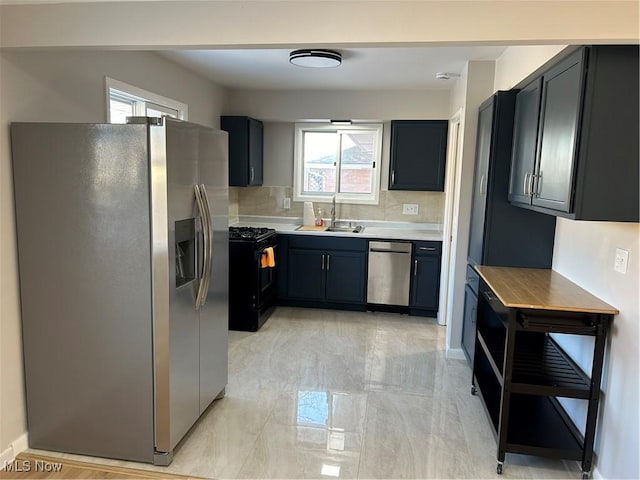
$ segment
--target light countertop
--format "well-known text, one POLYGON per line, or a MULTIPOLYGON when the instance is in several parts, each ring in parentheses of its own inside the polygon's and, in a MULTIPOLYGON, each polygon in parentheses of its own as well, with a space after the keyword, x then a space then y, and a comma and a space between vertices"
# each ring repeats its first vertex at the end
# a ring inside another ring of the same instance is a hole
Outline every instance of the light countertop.
POLYGON ((278 217, 240 216, 238 222, 232 223, 233 226, 274 228, 278 233, 289 234, 331 236, 341 236, 382 239, 425 241, 442 241, 443 236, 442 225, 438 224, 414 224, 406 222, 360 221, 352 221, 356 224, 365 226, 361 233, 343 232, 335 232, 297 231, 296 229, 302 225, 302 220, 291 217, 278 217))
POLYGON ((475 268, 504 306, 514 308, 524 308, 548 310, 583 312, 610 314, 615 315, 619 313, 617 309, 599 299, 558 273, 550 269, 519 268, 486 266, 476 266, 475 268))

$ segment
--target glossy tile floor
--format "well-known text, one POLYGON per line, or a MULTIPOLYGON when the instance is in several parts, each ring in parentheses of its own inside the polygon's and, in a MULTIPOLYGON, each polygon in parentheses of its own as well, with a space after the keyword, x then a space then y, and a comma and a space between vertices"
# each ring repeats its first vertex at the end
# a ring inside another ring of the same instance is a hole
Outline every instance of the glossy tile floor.
MULTIPOLYGON (((229 381, 225 398, 214 403, 179 446, 170 467, 157 467, 135 463, 93 459, 98 462, 215 478, 581 478, 578 463, 507 454, 503 476, 496 475, 496 444, 479 398, 470 394, 471 372, 465 361, 445 359, 445 327, 438 326, 435 320, 396 314, 288 308, 279 307, 258 333, 230 332, 229 381)), ((63 455, 85 461, 91 457, 63 455)))

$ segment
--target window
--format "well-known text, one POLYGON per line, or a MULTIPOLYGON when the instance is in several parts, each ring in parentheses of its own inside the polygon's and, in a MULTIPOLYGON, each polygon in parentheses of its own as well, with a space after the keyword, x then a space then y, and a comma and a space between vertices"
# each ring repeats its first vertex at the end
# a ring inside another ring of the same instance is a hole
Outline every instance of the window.
POLYGON ((184 120, 187 120, 187 115, 188 105, 144 90, 110 78, 106 76, 107 114, 107 121, 110 123, 126 123, 127 116, 142 116, 159 117, 164 115, 184 120))
POLYGON ((298 201, 330 201, 335 194, 337 200, 350 203, 371 204, 378 204, 379 193, 382 132, 382 124, 359 124, 340 126, 329 124, 297 123, 295 127, 294 199, 298 201))

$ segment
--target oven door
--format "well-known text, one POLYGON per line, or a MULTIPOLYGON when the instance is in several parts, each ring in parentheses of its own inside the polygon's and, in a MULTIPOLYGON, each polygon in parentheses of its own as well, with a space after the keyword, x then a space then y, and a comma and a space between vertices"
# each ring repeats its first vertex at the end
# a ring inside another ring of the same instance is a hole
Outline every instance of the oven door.
MULTIPOLYGON (((261 259, 264 249, 260 249, 257 253, 258 274, 257 283, 256 307, 260 309, 269 303, 273 302, 276 291, 276 267, 260 268, 261 259)), ((277 261, 277 244, 269 245, 274 248, 274 253, 276 253, 276 263, 277 261)))

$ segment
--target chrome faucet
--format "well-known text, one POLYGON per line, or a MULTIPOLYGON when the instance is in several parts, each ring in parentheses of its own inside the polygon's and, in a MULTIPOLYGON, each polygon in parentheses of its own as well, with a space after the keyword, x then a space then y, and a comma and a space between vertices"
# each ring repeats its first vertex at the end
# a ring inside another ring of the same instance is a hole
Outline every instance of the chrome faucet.
POLYGON ((332 207, 330 212, 331 214, 331 227, 334 227, 336 222, 336 197, 335 194, 332 198, 332 207))

